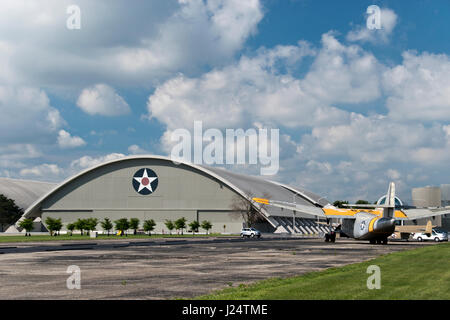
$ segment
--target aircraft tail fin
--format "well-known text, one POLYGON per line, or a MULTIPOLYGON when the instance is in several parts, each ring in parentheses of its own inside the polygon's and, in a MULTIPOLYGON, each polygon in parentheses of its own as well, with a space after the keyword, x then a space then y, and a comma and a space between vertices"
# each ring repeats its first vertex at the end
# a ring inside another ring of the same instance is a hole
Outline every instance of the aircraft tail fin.
POLYGON ((431 220, 428 220, 425 231, 426 234, 431 234, 432 232, 432 224, 431 220))
POLYGON ((385 205, 383 209, 383 217, 386 218, 391 218, 394 216, 395 206, 395 186, 394 182, 390 182, 386 196, 385 205))

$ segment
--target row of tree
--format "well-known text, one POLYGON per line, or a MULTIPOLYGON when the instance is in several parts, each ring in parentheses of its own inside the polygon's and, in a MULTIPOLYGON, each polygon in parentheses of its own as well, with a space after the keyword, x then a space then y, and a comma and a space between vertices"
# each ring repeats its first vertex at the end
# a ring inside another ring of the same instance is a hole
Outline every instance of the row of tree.
MULTIPOLYGON (((108 237, 115 224, 115 229, 120 232, 120 235, 126 234, 126 231, 131 229, 134 230, 134 234, 136 234, 140 224, 140 220, 136 218, 127 219, 123 218, 117 220, 113 223, 108 217, 99 223, 105 232, 106 230, 108 237)), ((96 229, 99 222, 97 218, 88 218, 86 219, 79 219, 72 223, 67 224, 67 230, 69 230, 71 236, 74 230, 79 230, 83 236, 84 232, 88 234, 96 229)), ((61 218, 56 218, 46 217, 45 224, 51 236, 58 235, 63 226, 61 218)), ((182 235, 184 229, 186 229, 187 220, 183 217, 175 221, 167 220, 164 223, 171 233, 173 229, 181 230, 182 235)), ((205 229, 207 233, 212 227, 211 222, 205 220, 200 223, 195 220, 188 225, 193 233, 198 232, 199 227, 205 229)), ((19 226, 26 230, 25 236, 31 236, 30 232, 33 228, 33 219, 28 218, 20 221, 19 226)), ((152 219, 144 220, 143 227, 144 231, 151 235, 151 233, 154 229, 157 223, 152 219)))
MULTIPOLYGON (((348 201, 340 200, 336 200, 335 202, 334 200, 333 206, 340 208, 344 208, 346 204, 350 204, 349 203, 348 201)), ((366 200, 358 200, 354 203, 357 204, 370 204, 370 202, 366 200)), ((378 202, 376 201, 373 203, 375 204, 378 202)))
MULTIPOLYGON (((183 234, 183 230, 187 228, 187 224, 186 226, 187 220, 183 217, 174 221, 170 220, 165 220, 165 224, 171 235, 173 229, 180 230, 181 230, 181 234, 183 234)), ((198 231, 200 227, 206 231, 208 235, 209 231, 212 227, 212 223, 209 221, 205 220, 201 222, 201 223, 196 220, 195 220, 188 224, 190 228, 190 231, 194 234, 198 231)))

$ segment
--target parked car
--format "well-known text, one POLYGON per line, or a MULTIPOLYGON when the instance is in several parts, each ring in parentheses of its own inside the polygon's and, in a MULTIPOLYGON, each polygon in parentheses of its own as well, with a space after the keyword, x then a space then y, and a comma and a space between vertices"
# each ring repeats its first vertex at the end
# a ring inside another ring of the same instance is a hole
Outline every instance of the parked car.
POLYGON ((427 233, 415 233, 413 237, 414 240, 421 241, 428 241, 426 240, 439 242, 442 241, 448 241, 448 234, 445 230, 433 228, 431 234, 427 233))
POLYGON ((250 237, 254 238, 255 237, 260 238, 262 233, 254 228, 243 228, 241 231, 240 236, 243 237, 250 237))

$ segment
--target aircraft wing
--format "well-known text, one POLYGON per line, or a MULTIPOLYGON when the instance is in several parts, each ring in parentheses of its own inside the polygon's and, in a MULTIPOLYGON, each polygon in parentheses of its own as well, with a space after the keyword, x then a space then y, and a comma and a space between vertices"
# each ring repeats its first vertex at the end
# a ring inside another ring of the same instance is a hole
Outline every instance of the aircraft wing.
POLYGON ((439 215, 450 214, 450 206, 446 206, 448 207, 438 208, 430 208, 408 209, 404 209, 402 210, 406 217, 401 219, 406 220, 414 220, 419 219, 426 218, 439 215))
POLYGON ((302 205, 288 202, 272 200, 261 198, 253 198, 253 201, 264 205, 268 205, 301 213, 312 215, 321 218, 338 218, 355 219, 355 214, 361 210, 348 209, 328 208, 323 208, 312 206, 302 205))

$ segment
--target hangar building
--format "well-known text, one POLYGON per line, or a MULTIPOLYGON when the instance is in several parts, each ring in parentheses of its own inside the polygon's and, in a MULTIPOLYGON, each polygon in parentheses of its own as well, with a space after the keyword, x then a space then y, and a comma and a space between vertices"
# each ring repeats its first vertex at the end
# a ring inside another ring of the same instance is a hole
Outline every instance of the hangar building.
MULTIPOLYGON (((235 210, 240 198, 249 200, 253 197, 271 197, 275 199, 310 206, 312 210, 319 210, 330 202, 311 192, 256 177, 233 173, 223 169, 197 165, 183 162, 175 163, 170 158, 159 156, 131 156, 104 163, 84 171, 57 185, 47 184, 41 188, 42 194, 32 203, 27 206, 22 218, 45 219, 49 217, 61 218, 64 226, 81 218, 95 217, 101 220, 108 218, 113 221, 122 218, 138 218, 142 224, 144 220, 154 219, 156 223, 155 232, 160 233, 167 230, 164 224, 166 219, 174 220, 185 216, 188 222, 208 220, 213 224, 212 232, 239 233, 244 223, 241 212, 235 210)), ((262 222, 258 226, 262 231, 280 233, 317 233, 326 231, 326 227, 317 223, 313 216, 272 207, 265 207, 254 203, 254 207, 260 214, 262 222)))

